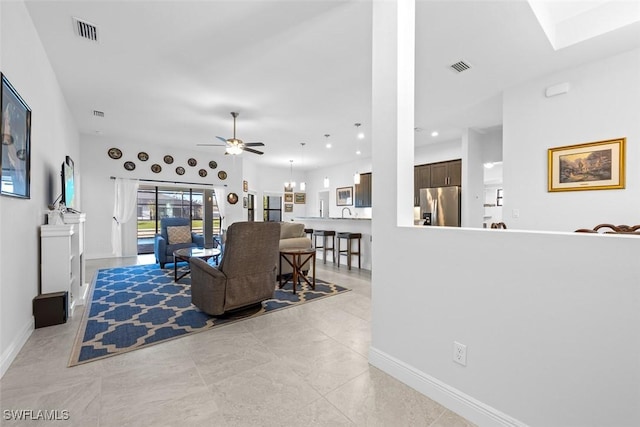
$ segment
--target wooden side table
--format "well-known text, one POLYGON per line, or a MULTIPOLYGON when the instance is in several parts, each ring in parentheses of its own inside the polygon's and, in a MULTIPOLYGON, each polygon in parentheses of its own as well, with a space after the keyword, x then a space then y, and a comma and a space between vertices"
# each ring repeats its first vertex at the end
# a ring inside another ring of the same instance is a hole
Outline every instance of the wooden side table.
MULTIPOLYGON (((279 271, 282 271, 282 263, 283 259, 291 266, 293 271, 292 274, 293 292, 296 293, 296 284, 300 284, 300 279, 303 279, 311 288, 315 290, 316 253, 316 249, 292 249, 280 251, 279 264, 279 271), (312 260, 311 280, 303 273, 302 268, 309 260, 312 260)), ((283 276, 281 273, 279 280, 279 288, 285 286, 288 280, 283 281, 283 276)))

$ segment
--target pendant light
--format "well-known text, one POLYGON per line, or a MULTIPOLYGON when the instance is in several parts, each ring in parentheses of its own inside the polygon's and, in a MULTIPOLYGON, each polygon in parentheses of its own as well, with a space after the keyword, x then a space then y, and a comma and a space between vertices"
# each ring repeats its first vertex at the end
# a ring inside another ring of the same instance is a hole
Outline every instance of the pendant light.
MULTIPOLYGON (((304 152, 304 146, 307 144, 303 142, 299 144, 301 144, 301 168, 303 164, 304 152)), ((303 180, 300 184, 300 189, 301 191, 305 191, 306 189, 306 184, 303 180)))
POLYGON ((295 181, 293 181, 293 174, 292 170, 293 166, 293 161, 295 161, 291 159, 290 162, 290 178, 289 182, 285 182, 285 187, 293 189, 296 185, 295 181))
MULTIPOLYGON (((324 188, 329 188, 330 182, 329 183, 329 179, 326 175, 323 181, 324 188)), ((326 134, 324 135, 327 141, 326 144, 326 148, 331 148, 331 144, 329 141, 330 134, 326 134)))
MULTIPOLYGON (((358 131, 360 126, 361 126, 361 123, 355 123, 356 131, 356 140, 359 141, 359 140, 364 138, 364 134, 363 133, 358 131)), ((356 167, 356 171, 353 178, 354 180, 354 184, 360 184, 360 175, 356 167)), ((359 142, 357 142, 357 147, 356 154, 360 156, 359 142)), ((356 164, 358 164, 358 162, 356 159, 356 164)))

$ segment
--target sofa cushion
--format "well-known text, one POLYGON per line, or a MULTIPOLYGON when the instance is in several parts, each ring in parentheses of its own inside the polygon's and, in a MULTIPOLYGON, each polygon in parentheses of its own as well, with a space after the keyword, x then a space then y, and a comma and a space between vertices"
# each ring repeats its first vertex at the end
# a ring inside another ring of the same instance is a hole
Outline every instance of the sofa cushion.
POLYGON ((305 237, 304 229, 305 225, 303 223, 287 222, 282 222, 280 232, 280 239, 284 239, 301 237, 305 237))
POLYGON ((191 243, 192 239, 190 228, 189 226, 168 226, 167 229, 168 238, 168 242, 171 246, 173 244, 184 243, 191 243))

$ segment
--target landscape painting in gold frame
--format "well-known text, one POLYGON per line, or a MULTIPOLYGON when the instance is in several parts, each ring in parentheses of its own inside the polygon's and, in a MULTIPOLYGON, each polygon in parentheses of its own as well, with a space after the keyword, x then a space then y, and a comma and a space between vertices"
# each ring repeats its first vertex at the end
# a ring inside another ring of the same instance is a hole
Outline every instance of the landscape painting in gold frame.
POLYGON ((299 204, 305 204, 306 202, 306 193, 294 193, 294 203, 299 204))
POLYGON ((548 149, 548 192, 591 190, 620 189, 625 188, 625 150, 626 138, 613 139, 548 149))

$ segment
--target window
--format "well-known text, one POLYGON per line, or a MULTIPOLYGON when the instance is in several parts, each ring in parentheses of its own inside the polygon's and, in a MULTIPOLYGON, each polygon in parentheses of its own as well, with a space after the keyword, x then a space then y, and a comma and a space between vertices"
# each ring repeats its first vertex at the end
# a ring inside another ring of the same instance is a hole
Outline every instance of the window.
POLYGON ((255 195, 253 194, 248 194, 248 201, 247 206, 248 212, 248 216, 247 218, 249 222, 251 222, 255 221, 255 195))
POLYGON ((279 222, 282 220, 282 197, 278 196, 264 196, 263 198, 264 218, 263 216, 264 221, 279 222))

